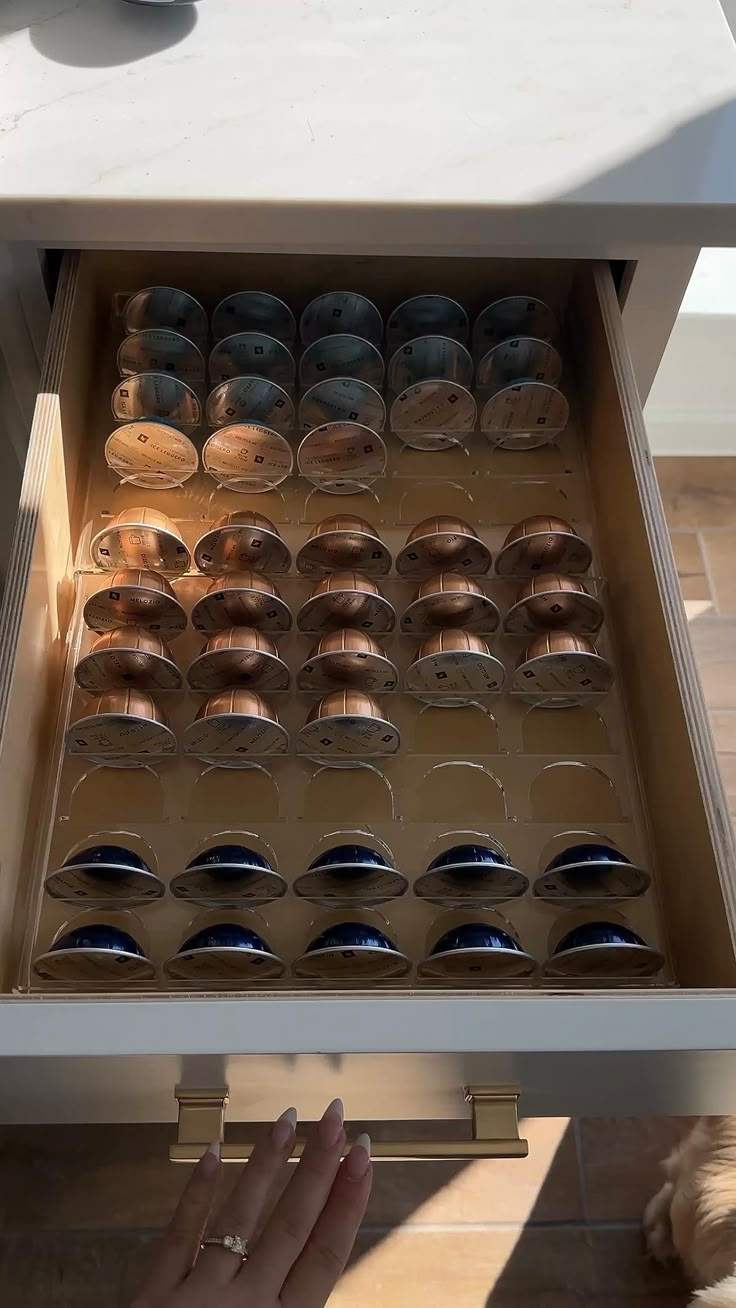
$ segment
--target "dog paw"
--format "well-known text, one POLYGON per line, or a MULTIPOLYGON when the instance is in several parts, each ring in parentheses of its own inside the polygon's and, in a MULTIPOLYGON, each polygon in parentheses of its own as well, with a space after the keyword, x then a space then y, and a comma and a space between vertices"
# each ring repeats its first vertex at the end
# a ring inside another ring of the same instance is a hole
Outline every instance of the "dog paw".
POLYGON ((674 1188, 668 1181, 652 1199, 645 1210, 643 1222, 644 1233, 648 1252, 655 1261, 665 1264, 675 1259, 677 1255, 673 1242, 670 1218, 670 1205, 674 1188))

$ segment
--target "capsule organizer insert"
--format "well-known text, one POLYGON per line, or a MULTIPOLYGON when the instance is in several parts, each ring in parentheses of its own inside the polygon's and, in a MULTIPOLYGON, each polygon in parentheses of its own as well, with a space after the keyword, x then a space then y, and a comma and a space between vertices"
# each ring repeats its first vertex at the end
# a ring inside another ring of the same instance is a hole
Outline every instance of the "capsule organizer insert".
MULTIPOLYGON (((294 345, 296 385, 288 386, 294 421, 283 430, 294 456, 291 473, 260 494, 214 480, 203 464, 209 384, 190 377, 200 391, 202 422, 186 431, 198 463, 181 484, 146 489, 108 466, 104 446, 116 424, 107 417, 123 330, 118 317, 101 349, 90 413, 90 480, 75 570, 75 607, 41 843, 33 871, 33 907, 18 980, 21 990, 193 990, 480 987, 671 984, 657 910, 657 886, 621 687, 579 693, 570 707, 550 707, 553 696, 520 680, 523 652, 536 636, 518 603, 529 574, 495 567, 514 525, 533 516, 563 518, 593 552, 580 580, 605 617, 601 629, 593 619, 587 636, 616 673, 615 635, 605 620, 606 595, 585 479, 585 435, 578 423, 571 347, 561 336, 562 383, 569 419, 554 441, 537 448, 497 449, 475 423, 461 444, 451 438, 445 448, 414 449, 384 424, 385 469, 340 493, 300 474, 300 402, 311 387, 299 386, 300 363, 310 344, 294 345), (187 684, 187 672, 201 656, 206 633, 192 626, 214 578, 195 567, 196 546, 220 517, 249 510, 271 519, 289 554, 267 571, 280 594, 285 619, 270 631, 284 675, 263 692, 281 724, 264 745, 237 758, 187 750, 188 731, 209 694, 187 684), (75 747, 73 731, 100 687, 78 685, 74 675, 106 628, 85 625, 90 603, 112 580, 92 544, 116 515, 141 506, 167 515, 184 547, 185 567, 165 572, 177 601, 167 609, 166 651, 152 698, 165 723, 141 754, 122 759, 75 747), (295 563, 318 522, 337 516, 365 518, 376 529, 391 564, 373 578, 387 605, 369 632, 397 677, 374 690, 383 718, 394 732, 391 748, 346 749, 339 758, 321 751, 319 727, 305 737, 304 726, 327 690, 306 684, 303 672, 324 630, 305 617, 321 574, 300 575, 295 563), (416 655, 432 631, 408 623, 427 575, 398 575, 397 564, 416 525, 439 515, 471 523, 492 561, 488 572, 473 569, 486 605, 471 629, 485 641, 499 673, 491 689, 474 687, 469 702, 457 707, 417 673, 416 655), (46 880, 94 843, 136 850, 162 889, 142 900, 91 897, 83 880, 63 899, 45 889, 46 880), (265 895, 181 896, 182 876, 197 854, 220 844, 255 850, 276 875, 265 895), (300 892, 298 883, 322 855, 339 846, 381 850, 390 869, 392 894, 300 892), (480 891, 424 893, 422 879, 451 849, 493 849, 514 877, 499 875, 480 891), (589 878, 556 877, 550 865, 566 851, 593 845, 611 848, 643 877, 609 875, 602 894, 589 878), (649 954, 649 966, 608 964, 616 953, 585 952, 599 923, 635 933, 649 954), (94 951, 100 927, 138 944, 138 954, 117 946, 119 968, 94 951), (63 966, 38 964, 86 933, 92 942, 78 971, 72 947, 63 966), (493 957, 476 946, 483 932, 499 946, 493 957), (554 960, 573 954, 567 971, 554 960)), ((377 379, 375 388, 390 416, 393 393, 377 379)), ((386 335, 371 345, 388 362, 386 335)), ((215 340, 197 342, 203 359, 215 340)))

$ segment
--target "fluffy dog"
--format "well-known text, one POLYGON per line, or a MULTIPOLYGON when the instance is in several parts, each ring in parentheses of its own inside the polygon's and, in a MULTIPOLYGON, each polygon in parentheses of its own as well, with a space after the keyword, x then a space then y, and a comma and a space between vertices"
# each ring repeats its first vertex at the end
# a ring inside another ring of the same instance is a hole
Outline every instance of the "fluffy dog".
POLYGON ((736 1308, 736 1117, 713 1117, 700 1120, 664 1163, 665 1183, 648 1205, 644 1217, 644 1228, 649 1251, 660 1263, 679 1258, 694 1287, 698 1287, 690 1308, 736 1308))

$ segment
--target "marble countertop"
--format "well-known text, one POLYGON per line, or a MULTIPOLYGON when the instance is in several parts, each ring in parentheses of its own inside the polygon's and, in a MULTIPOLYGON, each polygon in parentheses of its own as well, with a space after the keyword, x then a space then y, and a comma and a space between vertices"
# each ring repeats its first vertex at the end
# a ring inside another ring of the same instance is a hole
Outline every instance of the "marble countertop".
POLYGON ((192 6, 156 10, 111 0, 5 0, 0 11, 0 237, 53 244, 424 251, 489 249, 628 256, 653 243, 736 244, 736 48, 717 0, 390 0, 204 0, 192 6))

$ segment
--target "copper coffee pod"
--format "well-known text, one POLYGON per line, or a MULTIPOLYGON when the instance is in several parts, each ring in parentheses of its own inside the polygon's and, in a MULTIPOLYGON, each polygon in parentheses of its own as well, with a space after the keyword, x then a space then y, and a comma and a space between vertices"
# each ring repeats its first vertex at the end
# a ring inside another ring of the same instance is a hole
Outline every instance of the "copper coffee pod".
POLYGON ((456 840, 431 860, 426 870, 417 879, 414 885, 414 894, 419 898, 446 908, 469 906, 483 907, 522 896, 529 887, 528 876, 512 865, 507 855, 498 848, 482 842, 483 838, 474 837, 472 832, 458 840, 458 836, 443 838, 456 840))
POLYGON ((341 333, 348 333, 365 339, 375 345, 380 344, 383 336, 383 320, 377 307, 363 295, 353 292, 325 292, 308 303, 301 316, 299 327, 301 342, 307 346, 321 338, 341 333))
POLYGON ((267 632, 275 633, 288 631, 292 624, 291 612, 272 581, 255 571, 246 570, 226 574, 213 580, 205 593, 193 606, 191 618, 193 627, 208 636, 233 626, 252 626, 267 632))
POLYGON ((385 369, 381 353, 372 342, 350 333, 322 337, 305 348, 300 363, 299 371, 301 387, 304 392, 321 381, 334 378, 353 378, 364 382, 379 390, 383 383, 385 369))
POLYGON ((504 664, 493 656, 485 639, 466 630, 442 630, 424 640, 415 659, 405 673, 404 688, 422 702, 443 707, 458 707, 477 702, 478 698, 501 689, 505 678, 504 664))
POLYGON ((148 508, 129 508, 112 517, 93 538, 90 547, 94 565, 106 570, 141 569, 157 572, 181 573, 188 571, 191 561, 190 554, 177 527, 167 515, 157 510, 148 508))
POLYGON ((499 624, 500 616, 497 606, 485 593, 477 581, 454 571, 444 571, 422 582, 414 598, 401 618, 401 630, 406 633, 420 635, 431 634, 442 628, 464 628, 470 631, 493 632, 499 624))
POLYGON ((386 339, 387 349, 392 352, 405 343, 417 337, 428 335, 437 335, 451 338, 466 344, 470 328, 468 316, 464 308, 456 301, 440 294, 423 294, 414 296, 400 303, 391 313, 386 323, 386 339))
POLYGON ((395 396, 426 380, 443 380, 467 389, 471 386, 473 377, 473 364, 468 350, 458 341, 439 335, 423 335, 400 346, 391 357, 388 368, 388 387, 395 396))
POLYGON ((339 515, 324 519, 313 528, 297 556, 297 569, 303 576, 321 578, 333 572, 348 569, 356 569, 365 575, 373 577, 387 575, 391 566, 391 554, 370 522, 356 516, 339 515))
POLYGON ((202 652, 188 668, 187 681, 191 688, 198 691, 210 691, 241 686, 258 691, 281 691, 289 688, 290 676, 288 666, 279 658, 276 644, 265 632, 249 627, 231 627, 209 638, 202 652))
POLYGON ((217 342, 235 333, 248 332, 261 332, 291 347, 296 339, 296 321, 291 310, 285 302, 268 292, 247 290, 232 293, 219 302, 212 313, 212 335, 217 342))
POLYGON ((187 627, 187 616, 167 579, 159 573, 141 569, 122 569, 113 574, 106 587, 93 593, 84 604, 83 619, 88 627, 95 631, 102 632, 123 626, 139 627, 159 635, 168 641, 181 634, 187 627))
POLYGON ((205 360, 198 346, 181 333, 166 328, 150 328, 137 331, 125 337, 118 348, 117 357, 118 370, 121 376, 131 376, 150 371, 172 374, 192 386, 203 384, 205 376, 205 360))
POLYGON ((517 337, 498 344, 480 359, 476 372, 476 387, 481 390, 494 392, 521 381, 544 382, 552 386, 559 385, 562 369, 562 362, 558 351, 548 342, 532 337, 517 337))
POLYGON ((574 630, 581 634, 595 634, 601 627, 604 616, 603 606, 587 589, 579 578, 551 572, 539 574, 521 583, 517 590, 515 601, 504 620, 504 630, 512 635, 554 629, 574 630))
POLYGON ((145 372, 134 376, 124 378, 114 389, 111 402, 113 415, 117 420, 125 423, 138 422, 144 419, 167 421, 184 432, 193 432, 199 428, 202 418, 201 404, 194 390, 184 382, 169 373, 155 372, 145 372))
POLYGON ((377 390, 366 382, 350 377, 332 377, 316 383, 305 392, 299 404, 298 419, 300 429, 305 432, 332 422, 356 422, 378 433, 385 428, 386 410, 382 397, 377 390))
POLYGON ((482 408, 480 419, 480 429, 494 446, 511 450, 532 450, 551 443, 565 430, 569 417, 569 405, 563 393, 555 387, 539 382, 523 381, 496 391, 482 408))
POLYGON ((100 763, 111 762, 118 766, 145 766, 154 756, 175 754, 176 741, 172 731, 168 727, 163 713, 149 693, 139 690, 126 689, 103 693, 89 703, 81 716, 68 727, 65 739, 69 753, 84 755, 100 763))
POLYGON ((196 544, 194 550, 194 561, 201 572, 211 575, 257 568, 261 573, 278 575, 288 572, 291 562, 291 555, 276 526, 268 517, 250 510, 228 513, 218 518, 196 544))
POLYGON ((535 959, 524 950, 511 926, 498 916, 489 914, 494 920, 470 920, 458 922, 442 933, 433 945, 427 959, 419 965, 418 973, 421 978, 441 980, 463 980, 474 981, 529 977, 536 971, 535 959))
POLYGON ((105 459, 108 467, 125 482, 147 489, 170 488, 184 484, 197 470, 199 461, 196 448, 188 437, 169 424, 144 420, 124 424, 115 429, 105 443, 105 459))
MULTIPOLYGON (((119 926, 100 921, 91 912, 88 917, 77 918, 72 928, 63 928, 54 941, 49 951, 33 961, 33 973, 38 980, 77 985, 81 983, 104 985, 126 984, 154 980, 156 970, 137 940, 129 931, 119 926)), ((121 915, 127 924, 127 916, 121 915)))
POLYGON ((287 435, 294 426, 295 415, 293 402, 285 390, 267 378, 256 376, 241 376, 222 382, 212 389, 207 399, 206 410, 207 421, 210 426, 219 428, 233 423, 254 423, 266 426, 282 435, 287 435))
POLYGON ((637 866, 614 846, 591 839, 569 845, 548 862, 543 873, 534 884, 533 892, 536 897, 555 903, 600 905, 601 901, 612 902, 641 896, 649 889, 651 878, 643 868, 637 866))
POLYGON ((503 341, 523 336, 531 336, 544 341, 554 340, 558 333, 557 322, 550 308, 542 301, 533 297, 516 295, 500 299, 487 306, 478 316, 473 324, 472 335, 473 352, 476 358, 481 358, 494 346, 503 341))
POLYGON ((339 766, 343 766, 377 757, 382 758, 395 754, 399 750, 400 738, 397 728, 385 717, 382 707, 372 696, 362 691, 338 690, 326 695, 310 711, 306 723, 298 734, 298 751, 316 760, 339 766))
POLYGON ((622 980, 653 976, 661 970, 664 960, 662 954, 648 945, 644 939, 623 922, 614 918, 594 919, 589 912, 581 921, 579 915, 572 914, 569 921, 562 920, 556 924, 552 937, 552 952, 544 967, 544 972, 548 977, 622 980))
POLYGON ((137 291, 128 298, 123 310, 123 321, 126 334, 149 329, 171 329, 200 344, 207 336, 207 316, 201 304, 190 295, 178 289, 165 286, 153 286, 137 291))
POLYGON ((160 636, 140 628, 125 625, 98 636, 87 655, 81 658, 75 667, 75 680, 83 690, 98 692, 129 686, 148 691, 180 689, 182 677, 169 649, 160 636))
POLYGON ((300 631, 319 633, 348 626, 367 632, 385 633, 391 631, 395 624, 395 614, 393 608, 372 579, 353 571, 339 571, 331 574, 315 584, 309 598, 297 613, 297 625, 300 631))
POLYGON ((297 454, 298 472, 324 492, 335 494, 349 494, 358 493, 384 474, 387 460, 386 446, 379 435, 365 426, 351 422, 333 422, 314 429, 300 443, 297 454))
POLYGON ((390 428, 407 447, 420 450, 440 450, 463 444, 477 422, 477 405, 469 390, 453 382, 439 379, 421 381, 404 390, 393 400, 390 412, 390 428))
POLYGON ((216 343, 209 356, 208 367, 210 379, 213 385, 241 376, 262 376, 288 391, 293 388, 296 372, 294 356, 284 343, 264 333, 251 331, 232 334, 216 343))
POLYGON ((323 635, 298 673, 297 682, 299 690, 323 693, 341 686, 377 693, 395 690, 398 684, 398 671, 378 642, 367 633, 353 628, 346 628, 323 635))
POLYGON ((467 576, 478 576, 488 572, 492 562, 491 551, 471 525, 459 518, 449 515, 438 515, 424 520, 411 530, 403 547, 396 559, 396 571, 403 577, 420 579, 431 576, 442 569, 449 569, 467 576))
POLYGON ((170 980, 229 985, 277 979, 285 973, 285 964, 272 951, 270 946, 258 932, 238 922, 222 921, 204 926, 187 937, 175 955, 164 963, 164 973, 170 980))
POLYGON ((552 707, 567 707, 584 704, 591 695, 605 694, 610 690, 614 679, 612 667, 587 638, 570 632, 558 631, 540 635, 529 644, 519 656, 513 681, 513 689, 527 702, 552 707))
POLYGON ((272 706, 257 693, 240 688, 224 690, 210 696, 197 712, 195 719, 185 730, 183 740, 185 753, 194 755, 206 762, 221 766, 240 766, 260 757, 284 754, 288 747, 288 736, 272 706))
POLYGON ((524 519, 511 529, 496 560, 496 572, 505 576, 525 576, 543 572, 562 572, 570 574, 582 574, 589 568, 592 560, 592 552, 589 545, 579 537, 570 523, 559 517, 548 515, 534 515, 524 519))
POLYGON ((288 441, 280 433, 258 423, 251 422, 232 424, 217 428, 206 441, 202 453, 203 468, 221 485, 239 492, 252 494, 263 493, 281 484, 291 473, 293 466, 293 455, 288 441))

